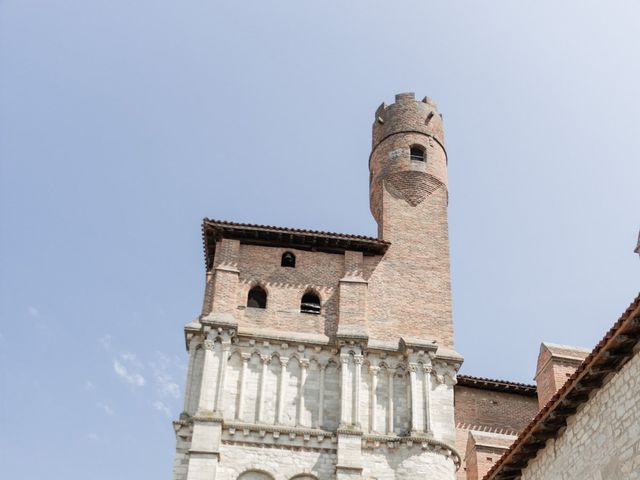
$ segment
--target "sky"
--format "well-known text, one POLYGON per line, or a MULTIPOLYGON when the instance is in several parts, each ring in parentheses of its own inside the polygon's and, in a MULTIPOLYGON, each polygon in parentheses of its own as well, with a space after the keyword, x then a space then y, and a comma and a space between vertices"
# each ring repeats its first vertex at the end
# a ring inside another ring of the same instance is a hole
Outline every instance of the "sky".
POLYGON ((640 3, 633 1, 362 1, 338 2, 174 0, 0 0, 0 462, 4 477, 20 479, 169 479, 175 442, 171 422, 181 411, 187 359, 182 328, 200 313, 205 271, 200 230, 202 217, 375 236, 377 228, 368 208, 368 159, 375 108, 405 90, 434 98, 443 114, 449 163, 449 211, 456 348, 465 358, 462 373, 531 383, 540 341, 593 347, 634 298, 640 287, 640 261, 633 252, 640 225, 640 29, 640 3))

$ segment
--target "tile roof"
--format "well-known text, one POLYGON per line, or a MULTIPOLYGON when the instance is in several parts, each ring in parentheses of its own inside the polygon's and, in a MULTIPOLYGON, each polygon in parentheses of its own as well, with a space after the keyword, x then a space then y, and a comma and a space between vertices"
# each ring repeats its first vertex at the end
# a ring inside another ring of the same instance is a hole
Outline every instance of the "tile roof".
POLYGON ((485 476, 483 480, 509 480, 519 478, 523 469, 527 466, 528 462, 537 455, 538 450, 544 448, 546 440, 557 437, 558 433, 566 424, 567 418, 575 414, 579 406, 587 402, 591 394, 601 388, 607 375, 618 371, 633 355, 633 349, 640 340, 640 295, 638 295, 628 308, 564 385, 548 402, 525 429, 521 432, 515 442, 485 476))
POLYGON ((499 380, 480 377, 476 377, 468 375, 458 375, 457 377, 458 385, 469 387, 519 394, 530 396, 537 396, 537 389, 535 385, 514 382, 503 380, 499 380))
POLYGON ((276 246, 338 253, 347 250, 361 251, 367 255, 383 255, 390 243, 374 237, 352 234, 348 234, 264 225, 241 223, 204 218, 202 228, 206 262, 208 269, 212 264, 216 241, 222 238, 235 239, 247 244, 276 246))

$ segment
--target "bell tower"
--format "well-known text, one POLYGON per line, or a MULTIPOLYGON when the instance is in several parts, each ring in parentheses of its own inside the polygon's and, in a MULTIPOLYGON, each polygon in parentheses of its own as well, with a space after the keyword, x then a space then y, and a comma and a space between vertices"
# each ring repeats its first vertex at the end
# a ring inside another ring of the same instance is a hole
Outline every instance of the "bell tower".
POLYGON ((371 336, 409 336, 433 339, 440 345, 453 348, 453 337, 447 208, 448 200, 447 177, 447 155, 445 150, 442 117, 433 101, 427 97, 417 102, 413 93, 397 94, 393 105, 382 104, 376 111, 373 125, 372 148, 369 160, 370 178, 370 209, 378 224, 378 238, 391 243, 387 253, 370 281, 371 308, 369 313, 369 328, 371 336))

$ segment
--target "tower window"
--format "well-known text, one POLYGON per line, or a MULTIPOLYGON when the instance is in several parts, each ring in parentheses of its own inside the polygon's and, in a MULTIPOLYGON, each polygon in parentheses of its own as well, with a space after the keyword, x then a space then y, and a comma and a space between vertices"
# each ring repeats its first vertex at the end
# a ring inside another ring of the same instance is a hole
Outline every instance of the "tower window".
POLYGON ((281 266, 284 267, 289 267, 294 268, 295 266, 296 258, 294 254, 290 252, 286 252, 282 254, 281 261, 281 266))
POLYGON ((301 302, 301 305, 300 309, 301 313, 320 314, 321 312, 320 300, 317 294, 313 292, 308 292, 303 295, 301 302))
POLYGON ((267 293, 263 288, 259 286, 255 286, 249 291, 248 296, 247 303, 247 307, 254 308, 258 308, 265 309, 267 301, 267 293))
POLYGON ((423 161, 423 163, 426 159, 425 149, 423 147, 416 145, 415 145, 410 148, 410 157, 412 161, 423 161))

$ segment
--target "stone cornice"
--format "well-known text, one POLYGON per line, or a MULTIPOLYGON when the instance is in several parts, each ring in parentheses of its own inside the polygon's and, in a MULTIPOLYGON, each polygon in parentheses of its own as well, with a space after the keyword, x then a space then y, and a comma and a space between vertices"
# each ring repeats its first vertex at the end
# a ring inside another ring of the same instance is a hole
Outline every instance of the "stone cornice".
POLYGON ((278 433, 314 436, 319 436, 330 439, 335 438, 336 434, 334 432, 308 427, 302 427, 266 424, 260 424, 230 421, 223 421, 223 430, 235 429, 236 430, 247 430, 255 432, 276 432, 278 433))
POLYGON ((443 441, 437 440, 428 435, 419 435, 401 436, 377 434, 362 434, 362 440, 367 448, 375 447, 379 446, 383 443, 392 448, 396 446, 395 444, 405 444, 410 447, 414 444, 419 445, 424 449, 431 449, 437 453, 441 453, 452 458, 457 470, 461 464, 461 456, 455 447, 443 441), (369 442, 373 444, 371 447, 368 446, 369 442))

